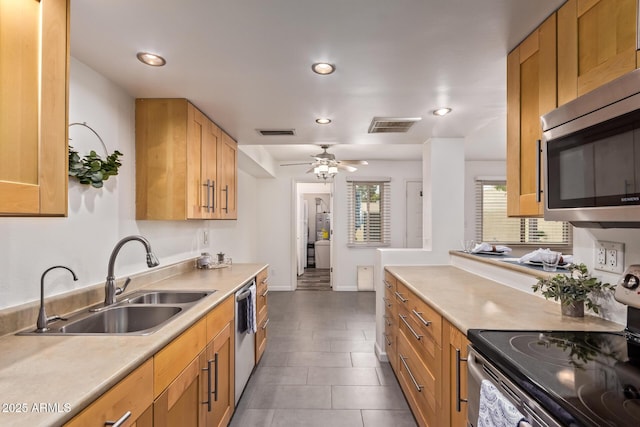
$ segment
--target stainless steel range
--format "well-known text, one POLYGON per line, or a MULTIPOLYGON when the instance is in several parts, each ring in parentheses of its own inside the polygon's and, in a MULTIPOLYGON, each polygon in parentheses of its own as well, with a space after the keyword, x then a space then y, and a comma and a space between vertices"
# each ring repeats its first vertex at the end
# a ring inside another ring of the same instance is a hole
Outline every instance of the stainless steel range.
POLYGON ((614 295, 617 300, 628 305, 627 327, 624 331, 612 332, 469 330, 468 337, 471 343, 468 362, 469 378, 469 404, 468 415, 470 424, 476 427, 480 409, 480 391, 483 380, 491 383, 500 394, 518 410, 523 419, 522 426, 640 426, 640 264, 628 268, 621 279, 614 295))

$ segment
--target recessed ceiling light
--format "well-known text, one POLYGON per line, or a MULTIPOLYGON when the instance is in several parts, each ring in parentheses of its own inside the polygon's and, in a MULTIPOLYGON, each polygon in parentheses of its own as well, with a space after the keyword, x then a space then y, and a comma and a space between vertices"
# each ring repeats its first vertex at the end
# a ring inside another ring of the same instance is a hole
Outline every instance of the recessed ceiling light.
POLYGON ((335 70, 335 65, 328 63, 324 63, 320 62, 322 63, 315 63, 312 65, 312 69, 315 73, 323 75, 327 75, 333 73, 335 70))
POLYGON ((153 66, 163 66, 166 64, 166 60, 162 57, 158 55, 152 53, 146 52, 138 52, 136 56, 142 62, 148 65, 153 66))
POLYGON ((433 111, 433 114, 437 116, 443 116, 448 114, 453 110, 450 108, 440 108, 433 111))
POLYGON ((331 119, 327 118, 319 118, 314 121, 319 124, 327 124, 331 123, 331 119))

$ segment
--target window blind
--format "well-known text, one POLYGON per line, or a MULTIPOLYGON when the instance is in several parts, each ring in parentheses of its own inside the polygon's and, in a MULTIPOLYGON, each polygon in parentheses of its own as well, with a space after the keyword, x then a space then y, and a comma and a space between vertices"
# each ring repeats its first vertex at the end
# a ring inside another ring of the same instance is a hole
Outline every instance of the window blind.
POLYGON ((390 183, 389 179, 377 181, 364 179, 357 181, 348 179, 347 186, 348 210, 348 246, 359 247, 372 247, 389 246, 391 241, 390 218, 390 183))
POLYGON ((515 245, 520 244, 571 245, 571 228, 569 223, 558 221, 546 221, 541 218, 513 218, 507 217, 507 205, 506 180, 476 180, 475 190, 476 198, 476 213, 475 217, 476 233, 476 240, 486 242, 496 242, 515 245))

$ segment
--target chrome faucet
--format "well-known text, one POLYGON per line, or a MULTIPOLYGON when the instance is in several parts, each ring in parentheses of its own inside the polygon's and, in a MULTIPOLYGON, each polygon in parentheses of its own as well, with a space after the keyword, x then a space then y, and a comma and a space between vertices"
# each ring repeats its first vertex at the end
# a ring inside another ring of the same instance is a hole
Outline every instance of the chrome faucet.
POLYGON ((77 281, 78 279, 74 271, 65 266, 59 265, 51 267, 44 271, 41 277, 41 284, 40 307, 36 325, 37 327, 36 332, 42 333, 48 331, 48 322, 55 320, 63 319, 62 317, 55 315, 48 318, 44 307, 44 279, 47 273, 52 270, 58 268, 62 268, 68 270, 73 276, 73 280, 77 281))
POLYGON ((146 258, 147 266, 151 268, 159 265, 159 261, 152 252, 150 244, 147 239, 141 236, 134 235, 123 238, 115 246, 110 257, 108 267, 108 272, 105 285, 105 297, 104 306, 113 305, 116 301, 116 296, 122 294, 128 285, 131 279, 127 278, 122 288, 116 287, 114 271, 115 263, 117 255, 121 248, 129 241, 136 240, 140 242, 145 246, 146 252, 146 258))

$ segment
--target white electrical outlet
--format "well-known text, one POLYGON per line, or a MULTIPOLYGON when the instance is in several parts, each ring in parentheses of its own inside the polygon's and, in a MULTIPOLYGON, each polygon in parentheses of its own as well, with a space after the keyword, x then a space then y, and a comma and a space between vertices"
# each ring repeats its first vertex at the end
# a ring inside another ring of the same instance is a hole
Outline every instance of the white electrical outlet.
POLYGON ((208 245, 209 234, 207 229, 203 231, 202 241, 203 245, 208 245))
POLYGON ((615 273, 622 274, 624 270, 624 243, 601 241, 596 242, 594 261, 595 266, 594 269, 597 270, 615 273))

